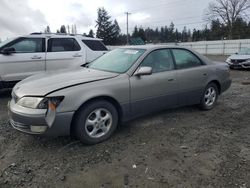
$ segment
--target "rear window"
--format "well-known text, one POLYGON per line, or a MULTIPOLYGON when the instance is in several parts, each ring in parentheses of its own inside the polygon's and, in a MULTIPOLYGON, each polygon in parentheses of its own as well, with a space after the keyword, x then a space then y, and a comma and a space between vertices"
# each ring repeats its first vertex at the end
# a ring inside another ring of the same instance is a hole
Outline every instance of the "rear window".
POLYGON ((48 52, 57 52, 74 51, 80 51, 81 49, 81 48, 77 42, 74 38, 51 38, 53 39, 49 39, 48 44, 48 52))
POLYGON ((92 50, 95 51, 106 51, 108 50, 104 44, 103 45, 102 41, 94 40, 82 40, 83 43, 92 50))

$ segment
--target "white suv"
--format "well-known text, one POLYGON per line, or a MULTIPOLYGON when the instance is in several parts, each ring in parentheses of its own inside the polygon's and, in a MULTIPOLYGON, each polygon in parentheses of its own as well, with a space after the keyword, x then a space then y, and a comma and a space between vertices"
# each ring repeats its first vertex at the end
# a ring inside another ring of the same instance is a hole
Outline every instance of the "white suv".
POLYGON ((53 34, 34 33, 29 35, 16 38, 10 41, 6 42, 0 44, 0 89, 12 87, 15 83, 29 76, 46 71, 64 69, 78 67, 86 63, 90 62, 99 57, 108 51, 105 45, 103 44, 101 39, 85 37, 81 35, 53 34))

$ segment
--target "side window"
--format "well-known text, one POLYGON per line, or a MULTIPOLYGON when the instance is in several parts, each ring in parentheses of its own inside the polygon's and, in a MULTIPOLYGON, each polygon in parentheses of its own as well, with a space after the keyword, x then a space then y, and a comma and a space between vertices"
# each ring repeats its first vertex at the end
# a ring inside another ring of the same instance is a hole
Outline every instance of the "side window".
POLYGON ((19 38, 9 43, 2 47, 2 49, 7 48, 14 48, 16 54, 17 53, 34 53, 45 52, 45 39, 43 38, 29 38, 21 37, 23 38, 19 38))
POLYGON ((83 43, 89 48, 94 51, 106 51, 108 50, 104 44, 103 45, 102 41, 96 40, 82 40, 83 43))
POLYGON ((150 53, 143 61, 141 65, 142 66, 152 67, 153 71, 153 73, 161 72, 166 71, 172 70, 174 69, 174 65, 170 50, 168 49, 164 49, 160 50, 157 50, 150 53))
POLYGON ((74 51, 80 51, 81 49, 81 48, 77 41, 73 38, 53 38, 48 40, 48 52, 57 52, 74 51))
POLYGON ((177 68, 178 69, 182 69, 194 67, 202 65, 201 61, 193 54, 187 50, 179 49, 172 49, 175 60, 177 68))

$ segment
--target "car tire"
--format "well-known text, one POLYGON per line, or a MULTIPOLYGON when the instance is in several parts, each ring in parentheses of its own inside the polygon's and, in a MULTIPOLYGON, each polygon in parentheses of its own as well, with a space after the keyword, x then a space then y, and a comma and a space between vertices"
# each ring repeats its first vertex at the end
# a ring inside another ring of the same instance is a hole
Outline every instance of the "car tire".
POLYGON ((114 106, 114 105, 107 101, 103 100, 99 100, 97 101, 93 101, 80 108, 75 117, 74 122, 74 130, 76 138, 80 140, 82 143, 92 145, 92 144, 96 144, 104 141, 108 139, 113 133, 116 129, 118 124, 118 114, 117 110, 114 106))
POLYGON ((200 104, 200 108, 203 110, 210 110, 214 108, 216 104, 219 94, 218 88, 216 84, 214 83, 209 83, 205 89, 202 96, 200 104))

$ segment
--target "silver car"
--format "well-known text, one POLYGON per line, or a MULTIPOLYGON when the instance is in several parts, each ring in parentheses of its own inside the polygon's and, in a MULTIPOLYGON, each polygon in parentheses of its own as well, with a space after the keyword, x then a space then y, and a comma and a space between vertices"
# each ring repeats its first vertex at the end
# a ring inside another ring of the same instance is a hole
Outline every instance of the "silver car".
POLYGON ((31 134, 56 136, 69 135, 73 135, 85 144, 95 144, 103 141, 109 138, 117 127, 121 123, 149 113, 169 108, 173 108, 188 105, 194 105, 199 104, 201 109, 208 110, 212 109, 215 105, 219 95, 225 91, 230 87, 231 83, 229 68, 226 63, 215 63, 201 55, 191 50, 177 47, 157 46, 139 46, 135 47, 127 47, 116 49, 106 54, 93 62, 78 69, 55 72, 50 72, 30 77, 20 82, 13 88, 12 95, 12 99, 9 104, 9 116, 11 125, 16 129, 23 132, 31 134))
POLYGON ((228 65, 229 65, 231 69, 250 69, 250 48, 242 48, 239 53, 234 54, 229 57, 228 57, 226 61, 228 65))

